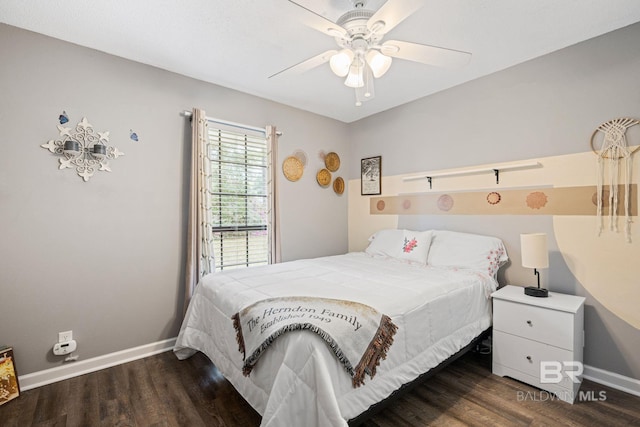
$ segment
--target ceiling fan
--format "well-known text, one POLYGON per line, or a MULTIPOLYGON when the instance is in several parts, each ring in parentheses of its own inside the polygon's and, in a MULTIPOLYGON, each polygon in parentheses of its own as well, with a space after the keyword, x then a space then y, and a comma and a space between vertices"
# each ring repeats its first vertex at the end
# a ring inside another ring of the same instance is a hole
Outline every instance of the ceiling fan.
POLYGON ((374 92, 373 79, 383 76, 391 66, 392 58, 396 58, 413 61, 435 66, 450 67, 462 66, 468 63, 471 54, 467 52, 439 47, 396 40, 382 41, 384 35, 390 31, 405 19, 423 6, 425 0, 388 0, 376 11, 366 9, 366 0, 352 0, 353 9, 345 13, 334 22, 294 1, 289 2, 307 11, 305 23, 311 27, 334 38, 341 50, 332 49, 317 55, 274 74, 268 78, 290 74, 304 72, 328 62, 332 71, 339 77, 345 77, 344 85, 355 89, 356 99, 356 106, 361 106, 362 102, 373 98, 374 92))

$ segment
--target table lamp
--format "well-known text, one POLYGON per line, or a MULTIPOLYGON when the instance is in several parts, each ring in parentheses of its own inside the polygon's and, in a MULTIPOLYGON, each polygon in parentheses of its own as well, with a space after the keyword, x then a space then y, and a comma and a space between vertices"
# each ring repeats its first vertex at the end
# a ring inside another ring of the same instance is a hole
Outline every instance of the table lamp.
POLYGON ((548 290, 540 287, 540 275, 538 269, 543 268, 548 268, 549 261, 548 258, 547 237, 546 233, 531 233, 529 234, 521 234, 521 244, 522 266, 526 268, 534 268, 534 273, 537 277, 537 287, 531 286, 525 287, 524 292, 527 295, 537 297, 548 297, 548 290))

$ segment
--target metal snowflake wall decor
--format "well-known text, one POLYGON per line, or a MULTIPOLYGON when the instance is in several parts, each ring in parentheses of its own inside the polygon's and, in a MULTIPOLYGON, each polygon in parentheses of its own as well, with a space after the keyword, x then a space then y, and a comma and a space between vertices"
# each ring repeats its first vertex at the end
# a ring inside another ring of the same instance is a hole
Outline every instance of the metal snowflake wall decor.
MULTIPOLYGON (((115 147, 107 145, 109 141, 109 132, 95 132, 92 125, 84 117, 76 126, 75 130, 60 125, 56 125, 59 131, 59 139, 55 140, 49 140, 47 144, 40 145, 41 147, 47 149, 52 153, 61 155, 59 169, 75 168, 78 174, 86 182, 93 176, 96 171, 111 171, 108 160, 117 158, 125 154, 115 147)), ((60 120, 61 124, 64 122, 60 120)))

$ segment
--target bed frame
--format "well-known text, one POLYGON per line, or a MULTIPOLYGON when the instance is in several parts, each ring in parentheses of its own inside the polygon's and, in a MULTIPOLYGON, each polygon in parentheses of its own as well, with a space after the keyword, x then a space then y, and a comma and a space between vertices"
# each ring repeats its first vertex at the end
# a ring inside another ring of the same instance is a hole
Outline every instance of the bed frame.
POLYGON ((482 341, 491 335, 493 327, 489 327, 474 339, 467 345, 435 367, 422 374, 414 380, 401 386, 385 399, 371 406, 364 412, 347 422, 350 427, 355 427, 360 425, 376 414, 380 412, 396 401, 396 400, 439 372, 453 362, 470 351, 478 347, 482 341))

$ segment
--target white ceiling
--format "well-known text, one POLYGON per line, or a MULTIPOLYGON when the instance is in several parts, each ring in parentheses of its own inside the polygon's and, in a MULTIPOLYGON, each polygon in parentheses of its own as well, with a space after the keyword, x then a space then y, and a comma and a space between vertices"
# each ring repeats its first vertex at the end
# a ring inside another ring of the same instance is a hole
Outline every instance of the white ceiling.
MULTIPOLYGON (((309 13, 286 0, 29 0, 0 0, 0 22, 26 29, 184 75, 251 94, 346 122, 351 122, 625 26, 640 21, 640 0, 425 0, 423 7, 392 30, 384 37, 473 52, 470 63, 462 69, 444 69, 395 58, 389 72, 375 82, 375 98, 356 108, 354 90, 344 86, 342 79, 334 75, 326 64, 299 75, 269 78, 272 74, 336 46, 332 38, 303 24, 309 13)), ((351 0, 296 0, 308 8, 334 21, 344 12, 352 8, 351 0)), ((385 0, 369 0, 367 7, 375 11, 385 0)))

